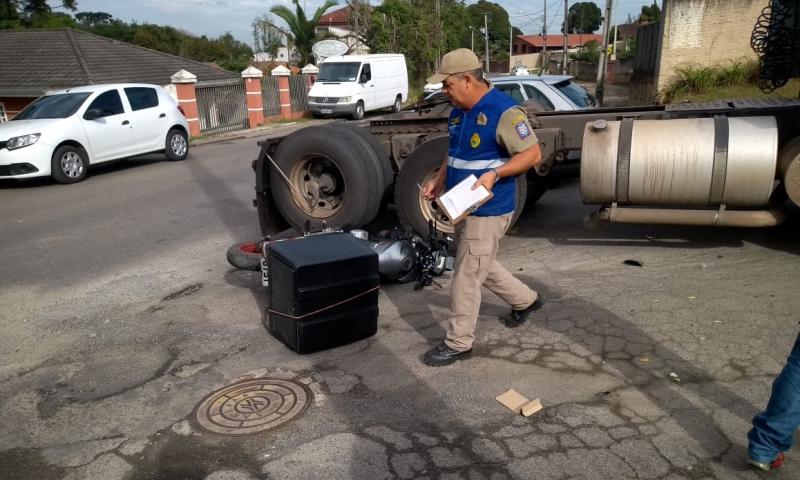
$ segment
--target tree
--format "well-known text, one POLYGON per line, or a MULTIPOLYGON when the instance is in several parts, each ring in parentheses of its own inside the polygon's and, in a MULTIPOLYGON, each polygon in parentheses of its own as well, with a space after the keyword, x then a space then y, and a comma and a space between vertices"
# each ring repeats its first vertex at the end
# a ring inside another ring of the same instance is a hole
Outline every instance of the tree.
POLYGON ((260 17, 254 19, 252 24, 254 40, 255 52, 264 52, 270 55, 273 60, 277 58, 280 47, 283 46, 284 33, 275 26, 274 18, 269 15, 265 14, 260 17))
POLYGON ((81 26, 90 27, 101 24, 110 24, 113 20, 113 16, 105 12, 80 12, 75 15, 75 18, 81 26))
POLYGON ((602 22, 602 14, 600 8, 593 2, 578 2, 569 7, 568 14, 568 33, 589 34, 597 30, 602 22))
MULTIPOLYGON (((497 60, 508 60, 510 22, 507 11, 501 5, 484 0, 480 0, 476 3, 466 7, 469 14, 470 25, 477 29, 484 27, 484 14, 488 14, 487 21, 488 21, 489 37, 490 57, 497 60)), ((476 53, 480 55, 484 48, 480 48, 476 45, 476 53)))
POLYGON ((661 10, 655 2, 649 6, 642 6, 641 11, 639 18, 639 22, 658 22, 660 19, 661 10))
POLYGON ((590 64, 598 64, 601 52, 601 47, 597 41, 592 40, 579 47, 579 48, 577 53, 570 55, 573 59, 590 64))
POLYGON ((73 11, 77 9, 77 4, 76 0, 62 0, 61 4, 55 7, 51 7, 46 0, 0 0, 0 28, 34 27, 44 28, 66 26, 73 26, 74 22, 71 16, 61 13, 54 13, 53 8, 62 8, 73 11))
POLYGON ((307 18, 304 11, 300 5, 298 0, 292 0, 296 8, 294 13, 286 7, 282 5, 271 7, 270 12, 278 16, 286 22, 292 35, 292 39, 295 47, 298 51, 300 56, 300 63, 304 65, 310 62, 311 56, 311 48, 316 37, 315 30, 321 16, 330 8, 338 4, 333 0, 326 0, 322 6, 317 9, 311 19, 307 18))

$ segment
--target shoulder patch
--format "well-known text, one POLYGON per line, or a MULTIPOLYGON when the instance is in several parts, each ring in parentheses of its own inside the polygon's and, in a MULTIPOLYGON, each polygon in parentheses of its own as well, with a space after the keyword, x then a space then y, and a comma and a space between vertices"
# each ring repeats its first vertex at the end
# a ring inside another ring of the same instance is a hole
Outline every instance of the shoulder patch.
POLYGON ((529 127, 526 122, 523 120, 515 123, 514 127, 519 137, 523 140, 531 135, 531 131, 529 127))

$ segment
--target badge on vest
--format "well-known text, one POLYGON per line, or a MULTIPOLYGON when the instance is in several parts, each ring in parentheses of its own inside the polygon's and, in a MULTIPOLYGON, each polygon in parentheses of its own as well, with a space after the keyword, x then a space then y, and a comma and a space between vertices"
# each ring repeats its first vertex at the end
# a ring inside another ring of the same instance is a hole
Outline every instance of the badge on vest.
POLYGON ((472 148, 477 148, 480 144, 480 137, 478 133, 474 133, 471 138, 470 140, 470 144, 472 148))
POLYGON ((458 116, 451 119, 450 125, 456 125, 460 123, 461 116, 458 116))
POLYGON ((530 129, 525 121, 519 121, 514 127, 517 132, 519 136, 523 140, 531 135, 530 129))
POLYGON ((479 113, 479 114, 476 121, 477 125, 482 126, 487 125, 488 120, 485 114, 483 113, 479 113))

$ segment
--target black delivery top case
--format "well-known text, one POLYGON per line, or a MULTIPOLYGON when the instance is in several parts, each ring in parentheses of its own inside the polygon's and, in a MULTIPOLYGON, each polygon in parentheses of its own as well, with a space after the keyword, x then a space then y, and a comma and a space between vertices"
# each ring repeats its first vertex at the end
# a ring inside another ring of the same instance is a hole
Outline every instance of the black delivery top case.
POLYGON ((270 283, 270 303, 268 319, 268 331, 293 350, 302 354, 346 344, 374 335, 377 330, 379 274, 377 254, 364 242, 347 233, 323 233, 268 244, 267 255, 270 283))

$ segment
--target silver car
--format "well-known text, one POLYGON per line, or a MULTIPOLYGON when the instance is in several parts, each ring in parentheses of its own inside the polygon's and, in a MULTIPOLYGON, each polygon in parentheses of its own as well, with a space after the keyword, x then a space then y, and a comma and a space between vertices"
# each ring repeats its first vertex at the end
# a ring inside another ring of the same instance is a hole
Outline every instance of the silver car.
MULTIPOLYGON (((509 76, 488 77, 495 88, 517 100, 521 104, 531 101, 536 103, 544 111, 562 111, 577 110, 597 107, 597 102, 593 95, 573 81, 574 77, 567 75, 515 75, 509 76)), ((427 96, 425 100, 434 100, 439 96, 445 96, 440 90, 427 96)))

